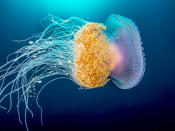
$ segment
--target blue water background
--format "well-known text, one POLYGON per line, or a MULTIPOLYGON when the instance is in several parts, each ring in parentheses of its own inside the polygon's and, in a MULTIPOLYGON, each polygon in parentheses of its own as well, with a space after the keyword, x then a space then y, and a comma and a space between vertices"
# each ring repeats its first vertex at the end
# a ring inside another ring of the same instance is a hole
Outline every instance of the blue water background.
MULTIPOLYGON (((5 64, 5 59, 8 54, 11 53, 28 43, 15 43, 11 40, 20 40, 30 37, 32 34, 40 32, 43 30, 40 24, 40 20, 49 14, 51 14, 66 19, 72 16, 76 16, 92 22, 99 22, 103 23, 108 16, 113 13, 131 18, 137 25, 140 31, 146 56, 146 71, 143 79, 139 85, 132 89, 128 90, 122 90, 118 88, 111 82, 110 82, 102 88, 90 90, 79 90, 79 86, 72 82, 67 80, 58 80, 48 85, 43 91, 39 100, 44 110, 43 118, 44 126, 41 126, 39 117, 31 119, 29 115, 29 130, 56 130, 60 131, 69 130, 75 131, 80 130, 116 130, 148 130, 167 130, 174 127, 175 119, 175 53, 175 2, 171 0, 92 0, 0 0, 0 65, 5 64)), ((3 109, 0 113, 0 130, 25 130, 25 126, 20 125, 18 121, 17 113, 14 109, 8 115, 3 109)))

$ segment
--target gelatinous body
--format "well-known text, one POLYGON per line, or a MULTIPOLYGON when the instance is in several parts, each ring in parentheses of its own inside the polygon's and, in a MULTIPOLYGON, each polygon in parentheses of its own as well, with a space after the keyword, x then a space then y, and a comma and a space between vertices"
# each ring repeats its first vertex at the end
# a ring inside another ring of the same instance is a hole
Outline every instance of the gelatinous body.
POLYGON ((145 64, 144 55, 142 51, 143 49, 141 46, 142 44, 139 31, 138 30, 136 26, 130 19, 117 15, 113 14, 106 20, 104 24, 107 28, 106 33, 110 41, 111 42, 118 53, 115 55, 119 57, 118 59, 120 59, 114 70, 111 72, 110 76, 112 77, 112 81, 119 87, 123 89, 127 89, 131 88, 135 86, 139 83, 143 76, 145 69, 145 64))
POLYGON ((41 111, 41 121, 42 119, 42 109, 38 102, 39 96, 42 90, 51 82, 58 79, 65 78, 73 81, 82 87, 87 88, 85 89, 100 87, 104 86, 110 79, 119 87, 123 89, 128 89, 135 86, 141 79, 143 75, 145 67, 141 45, 141 41, 138 29, 132 21, 121 16, 115 15, 111 15, 104 24, 89 22, 76 17, 70 17, 67 21, 51 15, 42 20, 42 26, 45 28, 43 32, 32 36, 32 37, 24 41, 30 43, 8 56, 6 64, 2 65, 0 68, 0 108, 7 109, 7 108, 3 106, 3 102, 9 99, 9 111, 11 110, 13 103, 12 95, 17 93, 17 102, 16 104, 20 122, 22 123, 20 105, 25 104, 24 117, 24 122, 28 130, 27 119, 28 111, 33 116, 33 112, 29 104, 35 100, 38 107, 41 111), (39 84, 47 78, 53 76, 55 77, 40 87, 39 84))

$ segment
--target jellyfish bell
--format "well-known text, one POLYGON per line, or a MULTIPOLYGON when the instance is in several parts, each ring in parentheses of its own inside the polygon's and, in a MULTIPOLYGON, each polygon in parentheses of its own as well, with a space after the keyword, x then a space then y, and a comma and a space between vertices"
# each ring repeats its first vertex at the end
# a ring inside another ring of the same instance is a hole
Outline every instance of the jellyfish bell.
POLYGON ((74 39, 74 49, 75 53, 74 60, 75 70, 74 75, 74 79, 76 83, 85 88, 90 89, 104 86, 109 80, 109 75, 116 86, 122 89, 128 89, 133 87, 137 85, 142 78, 145 69, 145 65, 144 58, 141 45, 141 40, 138 29, 132 21, 124 17, 118 15, 112 14, 114 15, 109 16, 106 21, 102 24, 98 23, 92 23, 90 22, 81 27, 81 29, 75 34, 74 39))
POLYGON ((117 53, 113 53, 113 59, 114 67, 112 71, 110 73, 111 79, 119 88, 126 89, 132 88, 138 84, 142 78, 144 74, 145 68, 145 61, 144 56, 141 39, 139 32, 135 24, 129 19, 118 15, 112 14, 114 15, 109 16, 105 22, 104 21, 104 25, 108 28, 105 31, 105 32, 109 40, 109 42, 113 48, 116 52, 117 53))

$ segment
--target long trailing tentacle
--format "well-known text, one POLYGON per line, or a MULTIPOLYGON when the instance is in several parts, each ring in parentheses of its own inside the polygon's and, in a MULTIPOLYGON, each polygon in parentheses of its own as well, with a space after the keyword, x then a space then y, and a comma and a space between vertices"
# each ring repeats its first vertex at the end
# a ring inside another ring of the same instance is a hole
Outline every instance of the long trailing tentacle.
POLYGON ((24 118, 24 122, 28 131, 27 118, 27 112, 29 112, 33 118, 33 112, 29 104, 31 100, 30 95, 33 89, 37 83, 42 83, 40 82, 44 79, 52 76, 56 77, 45 84, 45 85, 38 89, 36 89, 36 104, 41 112, 41 124, 43 124, 42 119, 42 108, 38 102, 39 96, 42 91, 47 85, 53 81, 64 78, 68 79, 73 80, 73 76, 72 75, 74 71, 74 60, 73 62, 74 56, 74 41, 73 41, 75 33, 84 25, 88 22, 76 17, 72 17, 66 20, 50 15, 42 20, 42 25, 45 29, 43 32, 33 35, 29 38, 24 40, 19 41, 15 40, 17 42, 25 42, 29 40, 29 45, 25 46, 11 54, 7 55, 7 61, 4 65, 0 66, 0 108, 7 110, 7 108, 2 105, 5 99, 9 97, 9 105, 8 112, 10 112, 12 108, 13 104, 13 94, 17 93, 17 103, 16 105, 18 113, 19 121, 22 125, 20 106, 23 102, 25 106, 24 114, 25 112, 24 118))

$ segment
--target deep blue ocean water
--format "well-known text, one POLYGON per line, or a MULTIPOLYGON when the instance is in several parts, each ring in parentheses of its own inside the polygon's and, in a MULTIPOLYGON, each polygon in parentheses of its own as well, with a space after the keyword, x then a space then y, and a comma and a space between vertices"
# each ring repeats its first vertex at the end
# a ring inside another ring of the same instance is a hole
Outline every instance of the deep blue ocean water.
MULTIPOLYGON (((24 46, 27 43, 14 43, 13 40, 20 40, 30 37, 32 34, 40 32, 43 30, 40 24, 40 20, 49 14, 51 14, 66 19, 72 16, 76 16, 84 19, 90 21, 103 23, 108 16, 113 13, 121 15, 132 19, 136 24, 140 31, 143 43, 146 60, 146 69, 144 77, 140 84, 134 88, 129 90, 122 90, 118 88, 111 82, 101 88, 90 90, 79 90, 79 86, 72 82, 67 80, 58 80, 48 85, 43 91, 39 100, 44 110, 43 119, 44 125, 42 126, 40 122, 39 112, 36 109, 36 115, 32 120, 29 115, 28 122, 30 131, 37 130, 60 131, 96 130, 94 131, 103 130, 110 131, 139 130, 144 131, 175 130, 175 74, 175 21, 175 2, 172 0, 144 0, 140 1, 136 0, 67 0, 0 0, 0 65, 4 64, 7 55, 24 46)), ((18 120, 17 113, 14 106, 14 108, 8 115, 4 110, 0 110, 0 131, 25 130, 25 126, 20 124, 18 120)))

